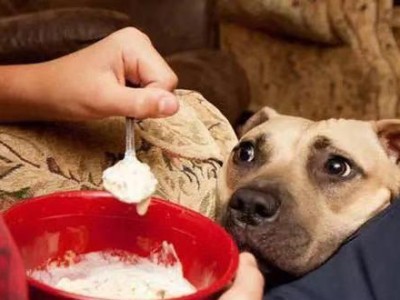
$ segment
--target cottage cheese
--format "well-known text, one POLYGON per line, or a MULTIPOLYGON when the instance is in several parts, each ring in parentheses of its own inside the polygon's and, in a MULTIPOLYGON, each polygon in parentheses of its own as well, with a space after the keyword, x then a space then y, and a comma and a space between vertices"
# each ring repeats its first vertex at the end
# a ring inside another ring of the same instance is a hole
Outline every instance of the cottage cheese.
POLYGON ((164 242, 161 255, 174 255, 174 259, 173 263, 162 263, 159 261, 160 253, 149 258, 132 257, 128 260, 124 259, 110 252, 94 252, 79 256, 79 261, 68 266, 61 266, 58 264, 50 264, 43 270, 35 270, 28 272, 29 276, 59 289, 70 292, 91 297, 97 297, 109 299, 158 299, 173 298, 193 293, 197 290, 183 277, 182 266, 175 253, 172 245, 165 243, 164 242))
POLYGON ((147 164, 141 162, 133 155, 127 155, 125 158, 103 172, 103 184, 105 189, 107 190, 120 200, 127 203, 137 203, 137 212, 142 215, 146 213, 150 201, 149 197, 155 192, 157 184, 157 180, 147 164))

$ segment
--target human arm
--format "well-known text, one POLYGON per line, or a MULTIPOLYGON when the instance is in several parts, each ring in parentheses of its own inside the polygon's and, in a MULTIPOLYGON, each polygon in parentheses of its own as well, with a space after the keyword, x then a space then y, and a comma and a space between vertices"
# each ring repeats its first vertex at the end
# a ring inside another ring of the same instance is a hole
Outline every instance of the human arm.
POLYGON ((0 66, 0 121, 12 122, 16 121, 57 120, 75 121, 99 119, 111 116, 128 116, 139 118, 168 116, 176 112, 178 108, 177 100, 171 92, 177 85, 177 80, 176 76, 153 46, 148 38, 135 28, 125 28, 84 49, 66 56, 47 62, 37 64, 10 66, 0 66), (127 82, 141 87, 137 88, 126 87, 127 82))

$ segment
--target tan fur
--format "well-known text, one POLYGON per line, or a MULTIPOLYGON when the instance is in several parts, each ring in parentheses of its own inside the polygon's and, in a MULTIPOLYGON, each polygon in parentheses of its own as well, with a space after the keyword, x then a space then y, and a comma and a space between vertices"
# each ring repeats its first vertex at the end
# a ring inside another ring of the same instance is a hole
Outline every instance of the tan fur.
POLYGON ((396 133, 400 133, 400 120, 389 120, 374 122, 365 122, 352 120, 334 119, 316 122, 300 118, 281 115, 268 108, 263 110, 251 119, 244 128, 244 135, 240 140, 250 140, 264 134, 268 136, 268 147, 272 147, 271 157, 268 162, 253 169, 244 171, 232 161, 233 153, 226 161, 219 179, 219 189, 220 197, 226 208, 231 197, 236 190, 259 180, 272 180, 279 183, 292 196, 290 200, 284 199, 277 220, 255 228, 228 228, 236 238, 247 244, 249 249, 255 251, 261 260, 266 260, 283 270, 298 275, 303 274, 319 266, 335 252, 341 244, 363 224, 388 206, 393 197, 400 193, 400 169, 396 163, 400 152, 396 145, 400 138, 396 133), (312 154, 312 146, 318 136, 328 137, 339 151, 353 160, 364 172, 363 176, 359 175, 345 182, 324 185, 310 170, 314 170, 310 157, 318 162, 320 154, 312 154))

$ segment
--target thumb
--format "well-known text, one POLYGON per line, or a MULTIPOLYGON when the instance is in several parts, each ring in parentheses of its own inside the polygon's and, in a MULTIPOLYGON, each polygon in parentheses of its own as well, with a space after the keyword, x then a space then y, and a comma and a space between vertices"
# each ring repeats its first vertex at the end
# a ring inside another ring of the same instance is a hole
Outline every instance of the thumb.
POLYGON ((233 284, 229 290, 223 294, 219 300, 260 300, 262 299, 264 284, 264 279, 262 275, 257 266, 254 256, 249 253, 241 253, 240 258, 238 272, 233 284))
POLYGON ((113 93, 114 99, 113 103, 115 107, 115 113, 116 115, 133 117, 138 119, 166 117, 172 115, 177 112, 179 105, 177 98, 173 93, 160 88, 147 87, 145 88, 139 88, 121 87, 114 95, 113 93))

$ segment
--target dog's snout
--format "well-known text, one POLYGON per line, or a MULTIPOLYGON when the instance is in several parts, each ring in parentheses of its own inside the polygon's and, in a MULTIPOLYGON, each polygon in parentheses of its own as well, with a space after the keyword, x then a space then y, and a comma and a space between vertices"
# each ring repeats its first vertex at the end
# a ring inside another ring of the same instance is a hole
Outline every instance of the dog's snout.
POLYGON ((279 210, 281 202, 279 198, 272 194, 264 191, 260 191, 253 189, 243 188, 245 189, 240 189, 234 193, 229 203, 229 207, 232 212, 234 217, 239 221, 251 225, 258 225, 266 220, 272 220, 279 210))

